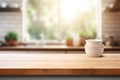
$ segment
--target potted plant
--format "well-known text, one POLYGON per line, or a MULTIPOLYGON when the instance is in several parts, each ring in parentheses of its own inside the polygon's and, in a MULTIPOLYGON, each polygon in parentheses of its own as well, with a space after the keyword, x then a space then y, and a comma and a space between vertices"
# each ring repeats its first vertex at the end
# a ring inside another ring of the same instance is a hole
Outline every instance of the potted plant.
POLYGON ((74 45, 73 42, 73 38, 71 36, 67 36, 66 39, 66 45, 69 46, 73 46, 74 45))
POLYGON ((5 36, 5 39, 7 43, 11 46, 15 46, 17 44, 18 36, 17 32, 13 31, 10 31, 12 32, 8 32, 5 36))

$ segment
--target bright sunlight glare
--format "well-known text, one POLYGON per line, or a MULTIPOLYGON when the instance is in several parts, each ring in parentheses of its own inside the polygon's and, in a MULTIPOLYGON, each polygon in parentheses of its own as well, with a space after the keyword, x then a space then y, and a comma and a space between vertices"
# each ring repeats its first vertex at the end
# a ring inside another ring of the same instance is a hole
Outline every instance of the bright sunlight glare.
POLYGON ((96 3, 97 0, 61 0, 61 13, 63 18, 69 23, 75 18, 77 12, 78 13, 79 12, 80 13, 81 12, 85 12, 91 9, 91 2, 92 4, 96 3))

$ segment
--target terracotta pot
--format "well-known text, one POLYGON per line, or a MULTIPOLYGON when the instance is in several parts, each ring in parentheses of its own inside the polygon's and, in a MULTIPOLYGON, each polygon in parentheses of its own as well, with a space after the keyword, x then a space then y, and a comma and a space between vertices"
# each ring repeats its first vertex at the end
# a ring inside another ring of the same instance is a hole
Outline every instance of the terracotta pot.
POLYGON ((15 40, 12 40, 8 41, 8 44, 11 46, 15 46, 17 43, 17 41, 15 40))
POLYGON ((66 45, 69 46, 73 46, 73 39, 68 39, 70 40, 66 40, 66 45))

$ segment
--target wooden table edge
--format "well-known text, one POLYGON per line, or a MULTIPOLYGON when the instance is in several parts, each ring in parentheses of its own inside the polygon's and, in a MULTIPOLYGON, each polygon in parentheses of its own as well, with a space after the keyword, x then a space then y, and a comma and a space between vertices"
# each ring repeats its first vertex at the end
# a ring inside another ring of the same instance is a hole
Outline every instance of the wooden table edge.
POLYGON ((40 76, 45 76, 43 75, 48 76, 120 76, 120 69, 0 69, 0 76, 7 76, 11 75, 26 76, 33 76, 31 75, 35 76, 39 75, 40 76))

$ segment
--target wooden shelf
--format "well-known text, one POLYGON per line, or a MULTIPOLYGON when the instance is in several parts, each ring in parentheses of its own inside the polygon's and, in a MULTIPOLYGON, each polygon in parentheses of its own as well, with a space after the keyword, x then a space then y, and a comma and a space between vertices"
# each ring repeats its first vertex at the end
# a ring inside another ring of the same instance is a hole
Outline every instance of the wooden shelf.
POLYGON ((21 9, 19 8, 0 8, 0 12, 21 12, 21 9))

